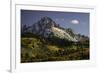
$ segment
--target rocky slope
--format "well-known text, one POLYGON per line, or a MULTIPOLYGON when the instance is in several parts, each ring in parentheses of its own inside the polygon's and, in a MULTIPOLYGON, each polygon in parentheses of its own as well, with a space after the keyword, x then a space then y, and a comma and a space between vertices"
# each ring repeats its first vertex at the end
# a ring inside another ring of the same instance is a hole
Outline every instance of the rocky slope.
POLYGON ((41 36, 47 38, 51 38, 55 36, 56 37, 60 38, 61 39, 65 39, 69 41, 77 42, 79 40, 77 39, 78 37, 77 38, 75 33, 74 35, 74 32, 68 29, 66 29, 62 27, 50 18, 48 17, 44 17, 42 18, 38 21, 30 26, 26 25, 22 25, 21 32, 23 34, 28 32, 33 34, 41 36))

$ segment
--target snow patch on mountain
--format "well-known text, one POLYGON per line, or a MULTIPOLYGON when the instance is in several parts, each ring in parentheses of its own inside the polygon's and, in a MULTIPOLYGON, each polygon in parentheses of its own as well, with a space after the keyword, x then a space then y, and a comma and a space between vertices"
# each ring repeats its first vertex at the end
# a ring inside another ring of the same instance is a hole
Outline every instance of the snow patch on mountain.
POLYGON ((67 32, 63 30, 55 27, 52 27, 52 28, 54 35, 62 39, 68 39, 66 40, 77 42, 77 40, 69 35, 70 34, 66 33, 67 32))

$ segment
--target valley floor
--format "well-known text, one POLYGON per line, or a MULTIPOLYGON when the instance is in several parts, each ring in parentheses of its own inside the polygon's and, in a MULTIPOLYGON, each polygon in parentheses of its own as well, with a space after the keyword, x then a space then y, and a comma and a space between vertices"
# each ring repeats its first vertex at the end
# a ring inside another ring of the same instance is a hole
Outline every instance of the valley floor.
POLYGON ((48 46, 48 44, 44 44, 40 39, 36 38, 21 38, 21 63, 36 62, 40 62, 55 61, 64 61, 79 60, 89 60, 89 53, 90 55, 89 50, 91 49, 87 48, 83 48, 79 46, 75 45, 73 45, 69 47, 65 47, 61 46, 63 47, 58 47, 57 45, 53 45, 49 44, 48 46))

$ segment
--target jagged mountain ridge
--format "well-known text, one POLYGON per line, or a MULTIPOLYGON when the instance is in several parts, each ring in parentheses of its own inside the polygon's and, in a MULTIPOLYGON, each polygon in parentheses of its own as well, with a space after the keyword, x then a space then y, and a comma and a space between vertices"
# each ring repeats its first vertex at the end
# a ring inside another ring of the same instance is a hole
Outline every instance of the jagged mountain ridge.
POLYGON ((26 25, 22 26, 21 30, 22 28, 22 33, 21 31, 22 34, 28 32, 33 33, 33 34, 42 36, 46 38, 52 37, 51 38, 54 36, 55 36, 61 39, 65 39, 69 41, 77 42, 78 41, 75 37, 75 36, 74 32, 70 32, 66 29, 62 27, 50 18, 46 16, 46 17, 41 18, 39 21, 30 26, 27 25, 26 27, 26 25))

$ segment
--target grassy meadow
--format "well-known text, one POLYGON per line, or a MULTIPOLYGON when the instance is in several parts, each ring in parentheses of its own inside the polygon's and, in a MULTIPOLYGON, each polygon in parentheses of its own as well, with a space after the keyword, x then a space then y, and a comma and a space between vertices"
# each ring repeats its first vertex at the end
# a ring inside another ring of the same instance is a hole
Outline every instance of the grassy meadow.
POLYGON ((50 38, 48 39, 42 38, 37 36, 34 36, 30 37, 21 37, 21 63, 34 62, 39 62, 54 61, 64 61, 79 60, 88 60, 89 58, 89 49, 90 51, 89 47, 89 43, 87 42, 79 42, 75 43, 66 41, 58 40, 59 39, 55 37, 51 39, 50 38))

